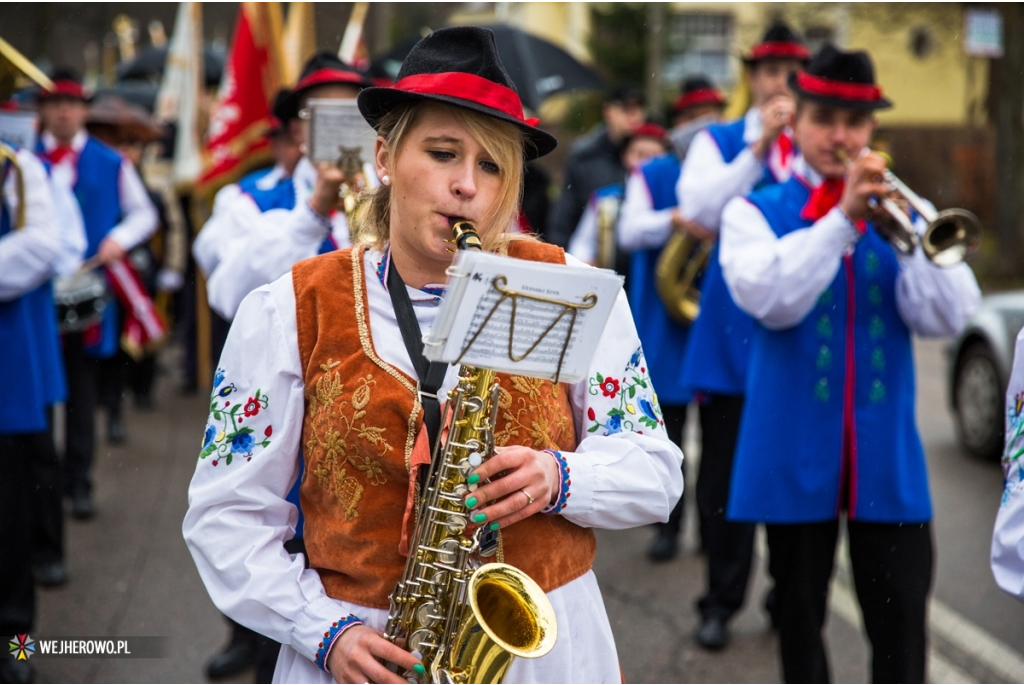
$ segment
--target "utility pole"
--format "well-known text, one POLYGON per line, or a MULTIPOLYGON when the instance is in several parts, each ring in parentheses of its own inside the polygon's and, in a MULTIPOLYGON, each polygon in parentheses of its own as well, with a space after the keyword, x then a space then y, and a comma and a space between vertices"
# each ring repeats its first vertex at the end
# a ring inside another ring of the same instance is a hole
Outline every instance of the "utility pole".
POLYGON ((649 2, 647 6, 647 20, 646 24, 647 50, 645 85, 649 112, 660 113, 662 94, 662 64, 663 28, 665 16, 665 4, 658 2, 649 2))

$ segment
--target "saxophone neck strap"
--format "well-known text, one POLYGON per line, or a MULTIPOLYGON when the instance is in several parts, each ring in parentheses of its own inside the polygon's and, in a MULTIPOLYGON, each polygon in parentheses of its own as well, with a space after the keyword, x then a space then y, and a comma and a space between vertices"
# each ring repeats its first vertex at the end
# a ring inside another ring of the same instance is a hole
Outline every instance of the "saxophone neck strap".
POLYGON ((388 269, 387 287, 395 312, 402 338, 418 378, 417 389, 420 402, 424 410, 424 421, 431 447, 436 445, 441 423, 441 409, 438 394, 447 372, 448 364, 441 362, 429 362, 423 354, 422 332, 405 285, 392 259, 388 269))

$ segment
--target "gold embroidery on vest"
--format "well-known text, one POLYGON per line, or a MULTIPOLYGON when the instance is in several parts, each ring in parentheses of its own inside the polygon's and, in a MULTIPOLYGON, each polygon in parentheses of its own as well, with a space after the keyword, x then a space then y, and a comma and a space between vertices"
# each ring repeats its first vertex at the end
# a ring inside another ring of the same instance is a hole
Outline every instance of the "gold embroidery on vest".
POLYGON ((376 384, 371 374, 361 378, 349 401, 335 402, 345 391, 339 372, 329 373, 341 363, 328 359, 319 369, 325 373, 317 380, 315 394, 308 394, 310 425, 310 435, 305 447, 311 459, 318 458, 312 471, 321 486, 333 493, 342 506, 346 521, 358 517, 358 507, 364 488, 348 471, 347 466, 351 466, 363 474, 372 485, 377 486, 386 483, 380 461, 369 456, 360 454, 348 442, 352 435, 379 450, 379 457, 384 458, 393 448, 384 438, 385 428, 365 425, 366 408, 370 403, 372 387, 376 384), (351 406, 351 415, 345 415, 345 408, 351 406))
POLYGON ((519 438, 515 444, 528 445, 532 439, 532 447, 536 449, 557 448, 553 435, 563 435, 568 427, 568 419, 563 413, 553 385, 547 380, 518 376, 510 376, 509 380, 516 391, 524 395, 516 399, 502 386, 499 391, 499 407, 504 424, 495 435, 495 443, 500 446, 505 446, 514 438, 519 438))

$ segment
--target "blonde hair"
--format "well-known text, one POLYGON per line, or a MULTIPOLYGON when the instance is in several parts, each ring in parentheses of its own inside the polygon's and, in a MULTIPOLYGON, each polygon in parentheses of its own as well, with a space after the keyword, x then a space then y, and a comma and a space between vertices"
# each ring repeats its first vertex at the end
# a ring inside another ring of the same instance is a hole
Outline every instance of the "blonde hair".
MULTIPOLYGON (((510 241, 535 238, 519 233, 516 229, 523 189, 524 163, 524 145, 528 144, 522 131, 516 126, 493 117, 460 107, 439 103, 419 101, 396 107, 381 119, 377 128, 378 134, 384 138, 392 165, 400 152, 405 139, 425 105, 442 107, 460 123, 484 149, 498 167, 501 181, 500 192, 493 206, 477 227, 485 250, 502 254, 506 253, 510 241)), ((365 191, 360 203, 362 207, 356 220, 357 241, 382 250, 390 238, 391 198, 392 187, 381 184, 376 189, 365 191)))

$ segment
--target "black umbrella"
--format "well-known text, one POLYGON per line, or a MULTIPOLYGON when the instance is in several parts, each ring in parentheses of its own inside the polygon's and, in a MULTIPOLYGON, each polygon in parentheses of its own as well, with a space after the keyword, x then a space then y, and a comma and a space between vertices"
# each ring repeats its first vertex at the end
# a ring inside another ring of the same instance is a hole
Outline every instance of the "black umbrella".
MULTIPOLYGON (((500 58, 509 76, 515 84, 524 105, 536 112, 545 98, 560 92, 581 89, 596 89, 604 87, 602 80, 594 71, 579 62, 564 50, 545 40, 508 25, 496 25, 487 27, 494 32, 496 44, 500 58)), ((374 60, 371 69, 371 74, 388 77, 393 80, 397 75, 402 62, 413 46, 421 39, 417 36, 402 41, 388 52, 374 60)))
MULTIPOLYGON (((140 50, 135 59, 117 66, 117 77, 119 81, 134 80, 159 80, 163 75, 168 49, 149 46, 140 50)), ((223 72, 225 61, 225 55, 209 46, 205 46, 203 55, 204 63, 204 79, 208 88, 219 84, 223 72)))

